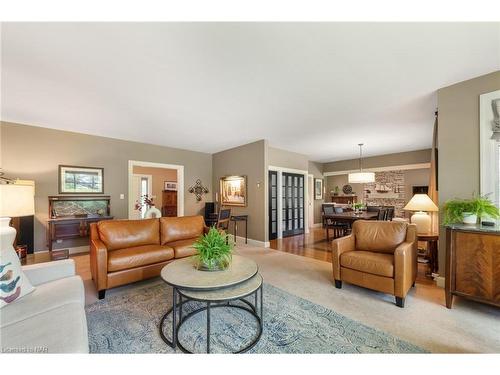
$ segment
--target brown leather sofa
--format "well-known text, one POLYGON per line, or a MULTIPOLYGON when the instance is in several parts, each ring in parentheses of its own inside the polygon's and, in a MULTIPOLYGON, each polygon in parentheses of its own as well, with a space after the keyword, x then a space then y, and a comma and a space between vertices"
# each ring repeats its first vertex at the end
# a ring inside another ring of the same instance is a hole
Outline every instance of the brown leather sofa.
POLYGON ((196 251, 192 246, 195 241, 208 230, 204 222, 203 216, 187 216, 183 217, 164 217, 157 219, 135 220, 109 220, 90 224, 90 265, 92 277, 100 298, 104 298, 107 289, 157 276, 160 274, 162 268, 172 260, 194 255, 196 251))
POLYGON ((417 233, 415 225, 401 222, 369 221, 359 220, 353 224, 351 235, 333 240, 332 256, 333 274, 336 288, 342 288, 342 281, 390 294, 395 296, 397 306, 404 307, 405 298, 409 289, 414 285, 417 274, 417 233))

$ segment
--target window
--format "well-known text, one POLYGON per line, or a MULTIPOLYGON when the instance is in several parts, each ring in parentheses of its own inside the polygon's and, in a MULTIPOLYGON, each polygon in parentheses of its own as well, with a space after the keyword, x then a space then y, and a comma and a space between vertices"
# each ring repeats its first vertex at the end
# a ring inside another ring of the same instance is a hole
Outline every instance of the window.
POLYGON ((480 95, 480 183, 481 195, 486 196, 498 206, 500 206, 500 118, 499 114, 500 108, 500 90, 480 95))
MULTIPOLYGON (((149 194, 149 179, 146 177, 141 177, 140 184, 140 193, 141 197, 142 197, 149 194)), ((145 200, 141 200, 142 204, 141 215, 142 218, 144 218, 148 207, 147 206, 144 201, 145 200)))

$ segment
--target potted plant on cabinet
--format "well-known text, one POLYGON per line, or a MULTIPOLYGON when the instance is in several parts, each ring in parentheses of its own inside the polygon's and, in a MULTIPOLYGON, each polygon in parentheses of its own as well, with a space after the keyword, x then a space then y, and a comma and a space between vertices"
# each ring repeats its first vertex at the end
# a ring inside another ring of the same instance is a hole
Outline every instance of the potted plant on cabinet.
POLYGON ((489 217, 493 219, 496 219, 500 217, 500 210, 486 197, 482 196, 478 196, 471 199, 457 199, 449 200, 443 205, 444 224, 448 224, 461 223, 474 225, 478 223, 478 219, 489 217))
POLYGON ((196 267, 198 270, 209 271, 218 271, 226 269, 231 262, 233 245, 228 240, 228 236, 223 232, 221 232, 214 227, 211 227, 208 233, 200 237, 193 246, 197 250, 197 254, 195 255, 196 263, 196 267))

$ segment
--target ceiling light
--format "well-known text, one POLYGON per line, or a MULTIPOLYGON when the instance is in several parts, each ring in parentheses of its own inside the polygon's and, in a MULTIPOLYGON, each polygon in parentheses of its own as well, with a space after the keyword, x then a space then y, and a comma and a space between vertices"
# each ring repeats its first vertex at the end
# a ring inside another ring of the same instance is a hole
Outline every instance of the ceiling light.
POLYGON ((360 149, 359 166, 359 172, 349 173, 348 178, 349 183, 370 183, 375 181, 375 174, 372 172, 363 172, 362 167, 362 149, 363 143, 358 144, 358 145, 360 149))

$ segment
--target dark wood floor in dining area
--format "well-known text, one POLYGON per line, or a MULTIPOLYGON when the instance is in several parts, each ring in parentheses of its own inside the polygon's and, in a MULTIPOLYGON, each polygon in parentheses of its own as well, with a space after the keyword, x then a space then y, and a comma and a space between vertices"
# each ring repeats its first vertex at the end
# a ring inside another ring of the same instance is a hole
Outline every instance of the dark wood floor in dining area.
MULTIPOLYGON (((332 238, 327 242, 326 235, 326 231, 322 228, 311 228, 309 233, 300 235, 292 236, 280 239, 270 240, 270 248, 281 251, 293 254, 307 257, 331 263, 332 256, 331 255, 332 243, 331 245, 332 238)), ((417 283, 429 285, 435 285, 433 279, 427 276, 428 268, 426 264, 418 264, 418 270, 417 283)))

